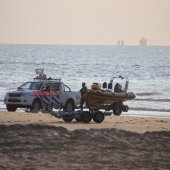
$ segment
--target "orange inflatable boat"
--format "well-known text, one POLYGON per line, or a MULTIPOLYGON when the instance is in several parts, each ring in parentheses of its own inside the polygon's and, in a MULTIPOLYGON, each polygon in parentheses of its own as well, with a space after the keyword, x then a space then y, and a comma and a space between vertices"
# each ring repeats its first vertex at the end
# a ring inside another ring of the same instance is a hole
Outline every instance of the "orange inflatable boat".
POLYGON ((116 102, 116 103, 120 102, 124 102, 128 100, 131 100, 135 98, 135 94, 132 92, 112 92, 108 90, 109 91, 103 90, 90 90, 88 94, 88 105, 91 107, 99 106, 104 105, 112 104, 116 102))
POLYGON ((111 109, 116 110, 128 111, 128 106, 123 105, 123 102, 134 99, 136 97, 134 93, 132 92, 127 92, 129 80, 127 78, 120 76, 117 77, 113 77, 108 85, 105 81, 103 84, 103 86, 101 89, 101 85, 98 83, 93 83, 91 87, 91 90, 89 90, 87 100, 89 108, 95 108, 109 110, 111 109), (114 88, 112 87, 113 85, 113 81, 115 78, 119 78, 127 80, 126 81, 124 89, 122 89, 122 85, 118 83, 114 84, 114 88))

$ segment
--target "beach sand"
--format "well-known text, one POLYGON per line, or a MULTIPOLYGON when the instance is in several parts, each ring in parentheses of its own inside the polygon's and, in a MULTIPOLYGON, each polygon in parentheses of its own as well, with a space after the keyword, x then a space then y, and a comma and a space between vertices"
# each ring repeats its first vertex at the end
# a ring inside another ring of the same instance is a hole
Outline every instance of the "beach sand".
POLYGON ((111 128, 115 128, 139 133, 143 133, 149 131, 170 131, 170 117, 168 118, 152 117, 143 117, 120 115, 122 116, 106 116, 104 121, 102 123, 98 124, 92 121, 88 124, 75 121, 73 121, 69 123, 64 122, 62 119, 58 119, 55 117, 49 114, 43 113, 39 113, 19 112, 11 112, 1 111, 0 114, 0 124, 10 125, 13 124, 23 124, 21 125, 30 124, 37 124, 46 125, 61 126, 71 131, 73 130, 80 129, 90 129, 94 128, 96 129, 111 128))
POLYGON ((65 123, 62 119, 58 119, 48 114, 40 113, 14 112, 10 112, 0 111, 0 169, 78 169, 156 169, 170 169, 170 122, 170 118, 126 116, 112 116, 106 117, 104 121, 100 124, 94 123, 93 121, 87 124, 74 121, 70 123, 65 123))

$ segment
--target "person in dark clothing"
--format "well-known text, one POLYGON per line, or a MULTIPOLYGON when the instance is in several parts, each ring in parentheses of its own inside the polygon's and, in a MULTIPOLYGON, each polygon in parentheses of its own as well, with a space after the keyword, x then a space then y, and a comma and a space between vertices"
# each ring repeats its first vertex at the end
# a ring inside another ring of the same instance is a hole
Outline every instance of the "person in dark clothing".
POLYGON ((87 100, 87 95, 89 90, 88 89, 86 86, 86 85, 83 81, 82 86, 82 88, 80 90, 81 95, 80 106, 82 112, 83 110, 83 105, 86 101, 86 105, 88 105, 87 100))

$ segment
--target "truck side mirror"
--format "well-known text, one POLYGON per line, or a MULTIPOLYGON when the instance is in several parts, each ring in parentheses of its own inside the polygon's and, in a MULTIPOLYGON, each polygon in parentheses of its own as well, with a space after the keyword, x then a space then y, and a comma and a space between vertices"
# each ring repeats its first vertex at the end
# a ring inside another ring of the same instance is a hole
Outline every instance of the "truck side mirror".
POLYGON ((20 87, 18 87, 17 90, 22 90, 22 88, 20 87))

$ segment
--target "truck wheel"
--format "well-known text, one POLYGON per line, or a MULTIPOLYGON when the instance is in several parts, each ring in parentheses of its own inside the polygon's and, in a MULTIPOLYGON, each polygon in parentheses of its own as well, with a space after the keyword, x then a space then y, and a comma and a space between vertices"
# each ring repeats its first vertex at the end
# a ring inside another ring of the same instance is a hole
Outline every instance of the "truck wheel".
POLYGON ((82 122, 87 123, 89 123, 91 121, 92 117, 93 116, 89 113, 91 112, 86 111, 81 113, 81 118, 82 122))
POLYGON ((41 102, 39 100, 35 99, 32 104, 31 108, 29 109, 33 112, 37 112, 36 113, 40 111, 41 107, 41 102))
POLYGON ((18 109, 17 108, 16 106, 7 104, 6 107, 7 110, 13 112, 14 112, 18 109))
POLYGON ((97 123, 99 123, 103 122, 104 118, 104 116, 103 112, 99 111, 97 113, 96 111, 93 115, 93 121, 97 123))
POLYGON ((68 116, 63 116, 62 119, 66 122, 71 122, 73 120, 73 116, 67 115, 68 116))
POLYGON ((70 112, 74 111, 74 102, 72 100, 68 100, 66 103, 66 104, 63 109, 65 111, 70 112))
POLYGON ((117 103, 115 106, 115 108, 113 110, 114 115, 116 116, 120 116, 122 112, 123 104, 124 103, 117 103))

